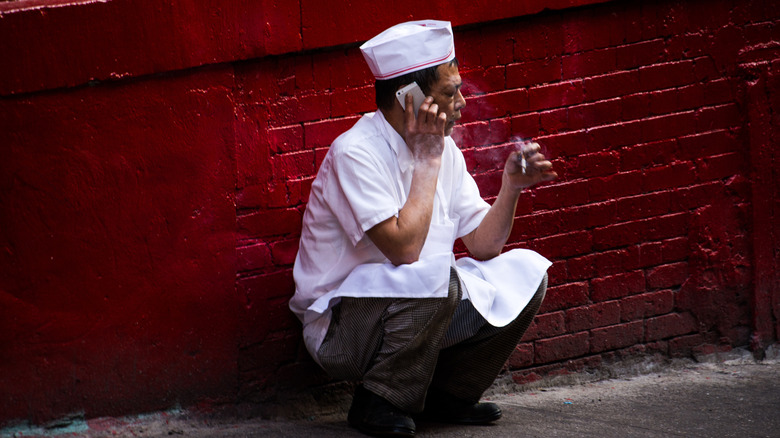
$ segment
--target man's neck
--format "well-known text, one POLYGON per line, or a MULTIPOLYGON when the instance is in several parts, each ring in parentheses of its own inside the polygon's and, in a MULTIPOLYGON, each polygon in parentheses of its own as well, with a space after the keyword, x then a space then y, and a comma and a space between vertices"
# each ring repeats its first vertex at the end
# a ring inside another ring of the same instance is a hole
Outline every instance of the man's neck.
POLYGON ((404 120, 403 115, 405 114, 401 111, 395 111, 395 108, 390 110, 379 109, 382 113, 385 119, 402 138, 405 138, 404 132, 404 120))

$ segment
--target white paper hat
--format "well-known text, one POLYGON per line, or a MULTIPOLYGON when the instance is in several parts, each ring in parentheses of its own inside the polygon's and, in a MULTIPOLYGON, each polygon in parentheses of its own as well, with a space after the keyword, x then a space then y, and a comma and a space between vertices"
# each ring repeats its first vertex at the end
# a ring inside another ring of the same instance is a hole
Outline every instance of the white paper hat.
POLYGON ((402 23, 389 28, 360 46, 361 51, 371 71, 376 79, 381 80, 389 79, 429 67, 441 64, 454 59, 455 55, 453 34, 450 21, 422 20, 402 23))

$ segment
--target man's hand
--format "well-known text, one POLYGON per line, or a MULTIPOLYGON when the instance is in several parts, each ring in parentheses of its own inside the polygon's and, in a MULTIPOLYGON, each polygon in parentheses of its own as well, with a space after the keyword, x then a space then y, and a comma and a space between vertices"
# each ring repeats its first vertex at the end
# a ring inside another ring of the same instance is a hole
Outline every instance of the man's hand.
POLYGON ((557 178, 557 173, 552 170, 552 163, 546 159, 544 155, 540 152, 540 145, 534 142, 525 144, 521 150, 512 152, 505 163, 504 174, 504 184, 508 184, 508 187, 516 190, 520 190, 531 186, 541 182, 550 181, 557 178))
POLYGON ((404 115, 404 124, 405 132, 404 139, 411 151, 416 162, 427 162, 440 160, 444 147, 444 133, 447 117, 445 113, 438 113, 438 105, 434 103, 431 96, 426 97, 419 109, 416 118, 414 112, 412 95, 407 93, 404 115))

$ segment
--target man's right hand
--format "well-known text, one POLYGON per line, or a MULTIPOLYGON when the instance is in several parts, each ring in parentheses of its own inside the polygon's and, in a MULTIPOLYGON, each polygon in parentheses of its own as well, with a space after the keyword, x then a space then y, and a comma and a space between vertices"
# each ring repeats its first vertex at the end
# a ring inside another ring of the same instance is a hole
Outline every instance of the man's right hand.
POLYGON ((405 131, 404 140, 414 156, 416 162, 426 162, 440 159, 444 148, 444 133, 447 117, 445 113, 439 113, 437 104, 433 103, 433 97, 427 96, 419 108, 416 118, 413 107, 413 97, 407 93, 404 115, 404 123, 405 131))

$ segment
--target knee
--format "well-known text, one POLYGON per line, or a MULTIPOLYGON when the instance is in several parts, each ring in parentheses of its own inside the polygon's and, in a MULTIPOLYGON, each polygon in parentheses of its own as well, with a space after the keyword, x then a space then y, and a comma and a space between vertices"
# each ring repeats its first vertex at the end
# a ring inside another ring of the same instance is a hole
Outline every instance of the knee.
POLYGON ((536 299, 540 302, 543 300, 546 295, 546 293, 548 282, 548 276, 547 272, 545 272, 540 284, 536 292, 535 291, 534 299, 536 299))
POLYGON ((546 271, 536 291, 530 301, 528 307, 534 308, 538 311, 546 295, 547 286, 548 282, 548 275, 546 271))
POLYGON ((452 307, 453 312, 460 302, 462 298, 462 290, 461 285, 458 274, 455 269, 451 267, 450 270, 450 277, 447 300, 447 305, 452 307))

